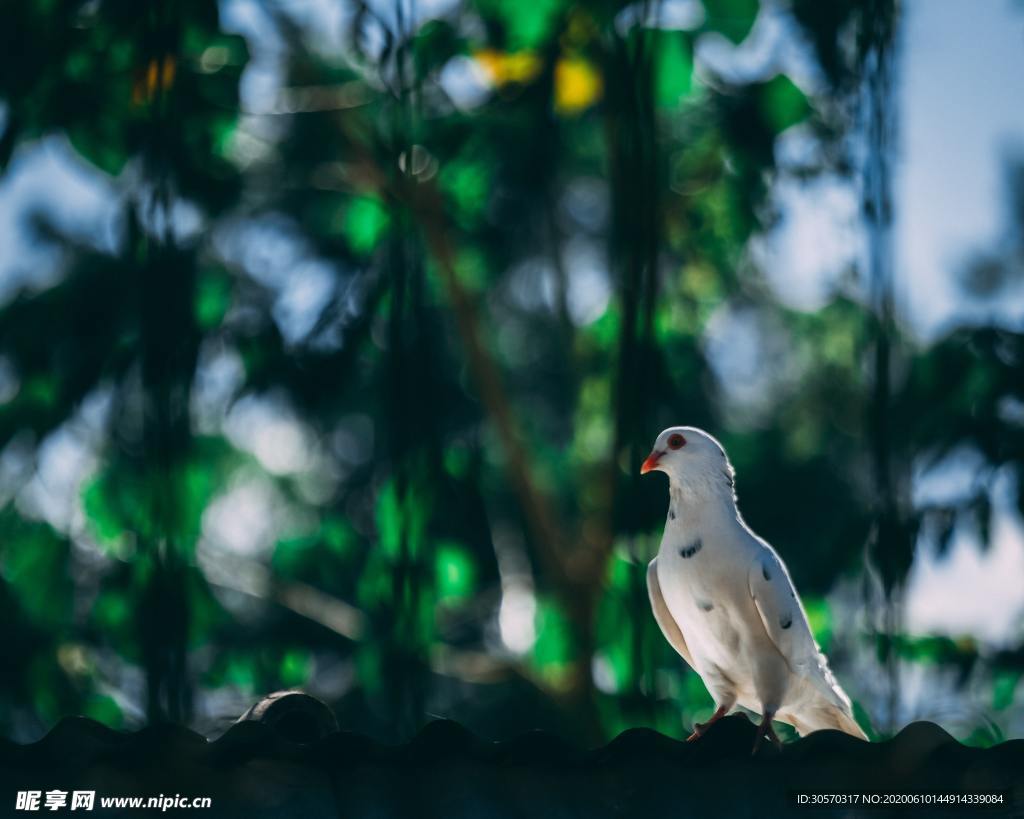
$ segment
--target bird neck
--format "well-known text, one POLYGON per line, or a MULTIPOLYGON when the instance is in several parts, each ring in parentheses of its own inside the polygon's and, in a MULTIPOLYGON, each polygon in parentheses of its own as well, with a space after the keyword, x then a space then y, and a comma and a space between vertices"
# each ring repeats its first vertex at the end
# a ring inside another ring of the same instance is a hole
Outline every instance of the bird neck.
POLYGON ((703 523, 738 518, 738 512, 735 496, 730 485, 719 486, 712 483, 681 481, 670 475, 670 521, 687 528, 700 527, 703 523))

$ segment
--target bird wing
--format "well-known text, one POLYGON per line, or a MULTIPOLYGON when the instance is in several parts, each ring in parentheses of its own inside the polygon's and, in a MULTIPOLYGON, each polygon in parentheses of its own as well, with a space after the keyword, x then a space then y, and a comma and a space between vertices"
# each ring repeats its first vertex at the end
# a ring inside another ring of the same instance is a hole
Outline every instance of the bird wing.
POLYGON ((749 570, 748 579, 750 592, 767 634, 787 663, 794 674, 807 680, 821 697, 848 716, 851 712, 849 700, 833 675, 811 632, 806 616, 791 580, 780 557, 765 543, 762 551, 749 570))
POLYGON ((647 585, 652 609, 656 620, 665 638, 680 655, 691 667, 695 667, 694 662, 680 628, 672 616, 663 598, 657 574, 657 558, 654 558, 649 564, 647 571, 647 585))

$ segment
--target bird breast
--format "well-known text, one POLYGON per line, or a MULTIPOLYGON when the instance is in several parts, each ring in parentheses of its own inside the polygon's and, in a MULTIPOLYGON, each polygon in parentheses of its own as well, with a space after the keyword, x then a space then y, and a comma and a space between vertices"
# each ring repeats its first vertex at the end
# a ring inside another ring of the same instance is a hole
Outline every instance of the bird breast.
POLYGON ((701 677, 722 671, 738 682, 751 677, 751 669, 746 667, 754 658, 758 635, 751 626, 758 624, 747 580, 745 554, 727 539, 669 524, 658 554, 658 578, 666 605, 683 634, 701 677))

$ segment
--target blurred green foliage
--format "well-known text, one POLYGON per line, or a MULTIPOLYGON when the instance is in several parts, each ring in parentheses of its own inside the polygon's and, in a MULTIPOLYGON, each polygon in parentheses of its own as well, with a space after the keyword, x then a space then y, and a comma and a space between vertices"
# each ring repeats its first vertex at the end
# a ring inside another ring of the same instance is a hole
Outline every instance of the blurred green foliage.
MULTIPOLYGON (((988 686, 994 719, 1011 708, 1023 665, 1020 648, 985 657, 971 640, 910 636, 880 624, 870 601, 840 613, 826 596, 838 583, 871 585, 862 558, 873 529, 903 581, 919 530, 945 544, 958 521, 971 520, 987 540, 991 481, 960 502, 915 509, 901 496, 883 513, 871 469, 872 357, 882 331, 902 363, 889 403, 891 459, 906 475, 919 460, 971 446, 991 473, 1008 466, 1023 488, 1022 335, 990 327, 965 328, 922 350, 896 325, 887 328, 857 287, 841 287, 821 310, 795 311, 776 296, 748 247, 777 217, 770 191, 780 175, 849 177, 863 65, 893 7, 873 0, 763 8, 756 0, 706 0, 690 25, 662 21, 660 3, 469 0, 421 20, 404 4, 346 2, 334 28, 303 18, 286 4, 223 2, 222 17, 263 19, 262 35, 228 33, 214 3, 54 2, 9 5, 0 34, 0 160, 10 173, 38 140, 56 140, 105 179, 118 206, 112 247, 63 229, 44 209, 31 227, 39 244, 60 249, 53 271, 20 287, 0 311, 0 355, 13 391, 0 410, 4 510, 0 514, 0 618, 10 639, 0 664, 0 728, 34 737, 63 714, 81 712, 116 726, 163 718, 211 723, 237 715, 259 693, 300 685, 330 700, 345 726, 396 738, 438 712, 494 735, 544 725, 590 741, 640 723, 676 734, 711 707, 698 677, 684 670, 649 616, 643 577, 665 515, 664 486, 635 474, 650 442, 669 423, 699 424, 721 436, 734 462, 745 516, 787 559, 818 639, 831 654, 865 724, 882 719, 863 656, 948 667, 988 686), (773 68, 744 81, 695 64, 702 38, 743 44, 762 14, 782 14, 822 74, 816 92, 773 68), (709 324, 731 310, 759 332, 758 400, 738 401, 708 351, 709 324), (44 450, 63 435, 92 456, 60 515, 31 500, 47 492, 44 450), (778 140, 795 132, 819 149, 805 168, 777 168, 778 140), (240 100, 240 82, 260 71, 272 77, 240 100)), ((981 745, 1002 735, 992 721, 970 736, 981 745)))

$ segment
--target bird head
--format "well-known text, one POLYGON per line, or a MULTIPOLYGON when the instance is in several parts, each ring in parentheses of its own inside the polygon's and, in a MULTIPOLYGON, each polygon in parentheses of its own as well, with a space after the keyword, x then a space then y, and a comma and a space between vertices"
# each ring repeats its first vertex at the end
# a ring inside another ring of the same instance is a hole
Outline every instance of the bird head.
POLYGON ((666 429, 660 433, 651 452, 641 466, 641 475, 655 470, 667 473, 671 482, 695 488, 706 485, 712 488, 727 489, 731 494, 733 487, 733 469, 721 444, 707 432, 694 427, 678 426, 666 429))

